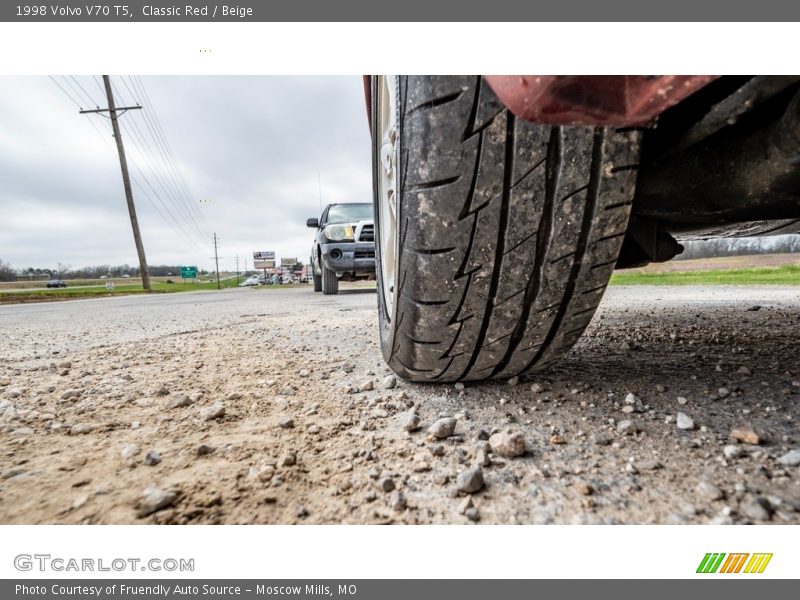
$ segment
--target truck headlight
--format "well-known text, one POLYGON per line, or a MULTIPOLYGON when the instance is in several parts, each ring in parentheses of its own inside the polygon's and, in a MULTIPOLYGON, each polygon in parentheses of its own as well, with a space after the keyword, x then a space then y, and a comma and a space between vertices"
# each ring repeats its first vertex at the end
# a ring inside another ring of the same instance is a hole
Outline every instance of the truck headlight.
POLYGON ((334 241, 352 241, 354 237, 354 234, 352 226, 348 224, 329 224, 324 229, 324 234, 327 239, 334 241))

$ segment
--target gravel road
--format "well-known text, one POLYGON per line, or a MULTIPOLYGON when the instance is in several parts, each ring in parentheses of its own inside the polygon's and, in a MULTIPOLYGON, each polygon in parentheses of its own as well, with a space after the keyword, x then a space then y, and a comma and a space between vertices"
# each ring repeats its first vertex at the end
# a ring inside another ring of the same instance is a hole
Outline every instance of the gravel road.
POLYGON ((800 523, 800 358, 800 289, 785 287, 641 287, 611 287, 583 340, 555 370, 528 379, 465 385, 415 385, 394 378, 381 360, 378 344, 374 289, 351 287, 334 297, 314 294, 308 287, 272 290, 245 289, 0 306, 0 523, 800 523))

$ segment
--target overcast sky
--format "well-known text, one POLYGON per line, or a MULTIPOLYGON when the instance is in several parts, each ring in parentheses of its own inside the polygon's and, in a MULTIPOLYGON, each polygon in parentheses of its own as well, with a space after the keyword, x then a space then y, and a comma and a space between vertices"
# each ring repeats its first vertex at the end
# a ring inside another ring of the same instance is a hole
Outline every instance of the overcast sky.
MULTIPOLYGON (((362 82, 359 77, 140 77, 151 103, 132 79, 112 77, 123 104, 139 100, 157 116, 189 194, 177 187, 175 172, 150 130, 156 131, 155 118, 147 121, 142 111, 130 111, 120 118, 126 125, 122 132, 135 183, 134 196, 149 264, 179 264, 213 268, 212 231, 220 237, 220 269, 233 269, 236 254, 251 265, 253 250, 275 250, 279 257, 296 257, 307 263, 313 232, 305 227, 306 218, 320 215, 318 172, 323 202, 369 202, 371 198, 370 145, 362 82)), ((0 77, 0 258, 16 267, 55 267, 58 262, 78 267, 100 264, 138 265, 117 157, 107 119, 99 115, 78 115, 78 107, 47 77, 0 77)), ((106 105, 97 81, 89 75, 55 79, 80 104, 106 105)))

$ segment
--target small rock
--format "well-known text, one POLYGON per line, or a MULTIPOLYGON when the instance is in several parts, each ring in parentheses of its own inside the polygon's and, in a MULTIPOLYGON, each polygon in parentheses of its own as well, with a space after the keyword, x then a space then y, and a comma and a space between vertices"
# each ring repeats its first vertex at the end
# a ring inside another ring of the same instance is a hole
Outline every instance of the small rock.
POLYGON ((61 400, 68 400, 75 399, 79 398, 82 394, 82 390, 77 388, 73 389, 69 389, 61 394, 61 400))
POLYGON ((744 516, 752 520, 761 521, 765 521, 770 520, 772 511, 769 503, 764 497, 747 496, 741 503, 739 507, 739 512, 744 516))
POLYGON ((169 394, 170 393, 167 387, 163 385, 159 387, 154 391, 154 395, 159 396, 165 396, 169 394))
POLYGON ((745 310, 747 311, 754 312, 758 311, 762 308, 761 305, 752 305, 745 310))
POLYGON ((663 466, 658 460, 654 459, 645 459, 636 462, 637 468, 643 471, 652 471, 657 470, 663 468, 663 466))
POLYGON ((197 456, 204 456, 212 454, 215 450, 215 447, 205 444, 200 444, 195 451, 197 456))
POLYGON ((688 402, 687 398, 680 396, 676 398, 679 405, 686 405, 688 402))
POLYGON ((722 499, 724 495, 721 489, 710 480, 704 479, 699 482, 695 487, 695 491, 699 497, 708 501, 714 501, 722 499))
POLYGON ((292 450, 283 455, 279 461, 279 466, 284 467, 295 466, 297 462, 297 453, 292 450))
POLYGON ((723 454, 726 459, 732 460, 737 458, 741 455, 741 451, 739 447, 735 445, 726 445, 723 449, 723 454))
POLYGON ((82 424, 77 424, 72 426, 70 430, 70 434, 74 435, 87 434, 91 432, 95 429, 95 426, 90 424, 84 423, 80 423, 82 424))
POLYGON ((397 383, 396 377, 393 375, 387 375, 382 381, 382 385, 383 389, 393 389, 396 387, 397 383))
POLYGON ((537 394, 541 393, 545 391, 545 387, 540 383, 537 382, 532 384, 531 388, 531 392, 535 394, 537 394))
POLYGON ((492 451, 501 456, 510 458, 520 456, 524 454, 526 450, 526 445, 524 435, 520 432, 515 432, 511 433, 505 432, 501 432, 489 436, 489 445, 492 451))
POLYGON ((761 441, 760 437, 753 429, 750 425, 744 424, 733 428, 730 432, 730 437, 739 442, 757 446, 761 441))
POLYGON ((623 401, 627 404, 634 405, 642 401, 633 393, 628 393, 623 401))
POLYGON ((162 459, 160 453, 156 451, 149 451, 144 458, 143 463, 148 466, 154 466, 160 463, 162 459))
POLYGON ((788 452, 778 458, 778 462, 786 466, 793 467, 800 465, 800 450, 795 449, 788 452))
POLYGON ((226 396, 226 400, 230 401, 234 401, 242 398, 243 397, 241 393, 239 392, 233 391, 235 392, 231 392, 226 396))
POLYGON ((89 496, 84 494, 77 497, 73 501, 71 506, 72 510, 77 510, 81 508, 86 505, 89 500, 89 496))
POLYGON ((402 492, 398 491, 394 491, 390 496, 389 501, 389 505, 392 510, 399 512, 403 511, 407 507, 407 502, 405 497, 402 492))
POLYGON ((457 490, 464 493, 471 494, 480 491, 484 485, 484 479, 482 470, 480 466, 476 466, 465 471, 459 474, 456 481, 457 490))
POLYGON ((657 392, 662 393, 666 392, 667 387, 662 384, 656 384, 656 388, 657 392))
POLYGON ((170 490, 165 490, 155 487, 149 487, 144 492, 139 501, 137 515, 140 517, 144 517, 173 505, 178 495, 176 491, 170 490))
POLYGON ((304 518, 308 517, 310 513, 309 512, 304 505, 299 505, 296 511, 296 516, 299 518, 304 518))
POLYGON ((275 467, 270 464, 262 464, 260 465, 251 467, 249 471, 249 477, 252 479, 256 479, 264 484, 270 482, 275 475, 275 467))
POLYGON ((509 378, 507 382, 509 386, 514 386, 518 385, 519 381, 519 377, 517 376, 512 376, 514 377, 509 378))
POLYGON ((464 513, 469 520, 473 522, 478 522, 480 519, 480 514, 477 508, 473 507, 469 507, 464 513))
POLYGON ((165 408, 168 410, 172 410, 178 408, 190 406, 192 403, 191 399, 187 395, 183 394, 178 394, 166 401, 165 408))
POLYGON ((295 423, 294 424, 294 419, 290 417, 285 417, 280 420, 278 424, 280 428, 286 429, 290 429, 294 427, 295 423))
POLYGON ((601 433, 594 435, 592 439, 595 444, 599 446, 607 446, 612 444, 613 440, 612 436, 601 433))
POLYGON ((378 485, 383 491, 387 493, 393 491, 395 488, 395 483, 391 477, 384 477, 379 480, 378 485))
POLYGON ((409 411, 404 413, 400 417, 400 424, 403 430, 410 432, 418 430, 420 426, 420 419, 415 411, 409 411))
POLYGON ((586 496, 592 495, 594 493, 594 489, 592 485, 586 482, 578 482, 574 485, 579 494, 586 496))
POLYGON ((431 425, 428 432, 435 437, 440 439, 444 439, 453 435, 454 434, 457 422, 455 418, 450 417, 446 417, 438 420, 431 425))
POLYGON ((361 392, 366 392, 371 391, 374 389, 374 385, 373 381, 369 380, 369 381, 362 382, 358 387, 358 391, 361 392))
POLYGON ((210 406, 205 407, 200 410, 200 416, 203 421, 208 421, 217 419, 223 417, 225 414, 226 410, 224 405, 220 403, 216 403, 210 406))
POLYGON ((563 445, 567 443, 566 439, 562 436, 558 434, 553 434, 549 439, 550 444, 557 445, 563 445))
POLYGON ((718 388, 717 393, 718 397, 722 399, 728 397, 730 394, 730 390, 725 387, 722 387, 718 388))
POLYGON ((681 412, 677 412, 676 423, 678 429, 685 430, 692 430, 695 428, 695 424, 692 418, 688 414, 681 412))
POLYGON ((135 444, 129 444, 124 447, 121 453, 122 459, 129 460, 133 458, 141 452, 140 447, 135 444))
POLYGON ((634 423, 629 420, 622 420, 616 423, 616 427, 617 431, 625 435, 632 435, 636 433, 636 427, 634 423))
POLYGON ((454 385, 454 389, 457 391, 462 391, 465 389, 465 385, 461 382, 456 382, 454 385))

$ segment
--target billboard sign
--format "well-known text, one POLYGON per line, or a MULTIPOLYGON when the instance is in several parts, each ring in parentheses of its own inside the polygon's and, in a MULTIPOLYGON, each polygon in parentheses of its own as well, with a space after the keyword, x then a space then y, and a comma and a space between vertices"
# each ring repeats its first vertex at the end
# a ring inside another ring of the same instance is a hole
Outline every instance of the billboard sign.
POLYGON ((253 256, 254 260, 275 260, 275 251, 254 251, 253 256))
POLYGON ((281 261, 281 266, 284 267, 288 267, 297 264, 297 259, 296 257, 294 258, 282 258, 281 261))
POLYGON ((260 270, 261 269, 271 269, 275 268, 275 260, 254 260, 254 269, 260 270))

